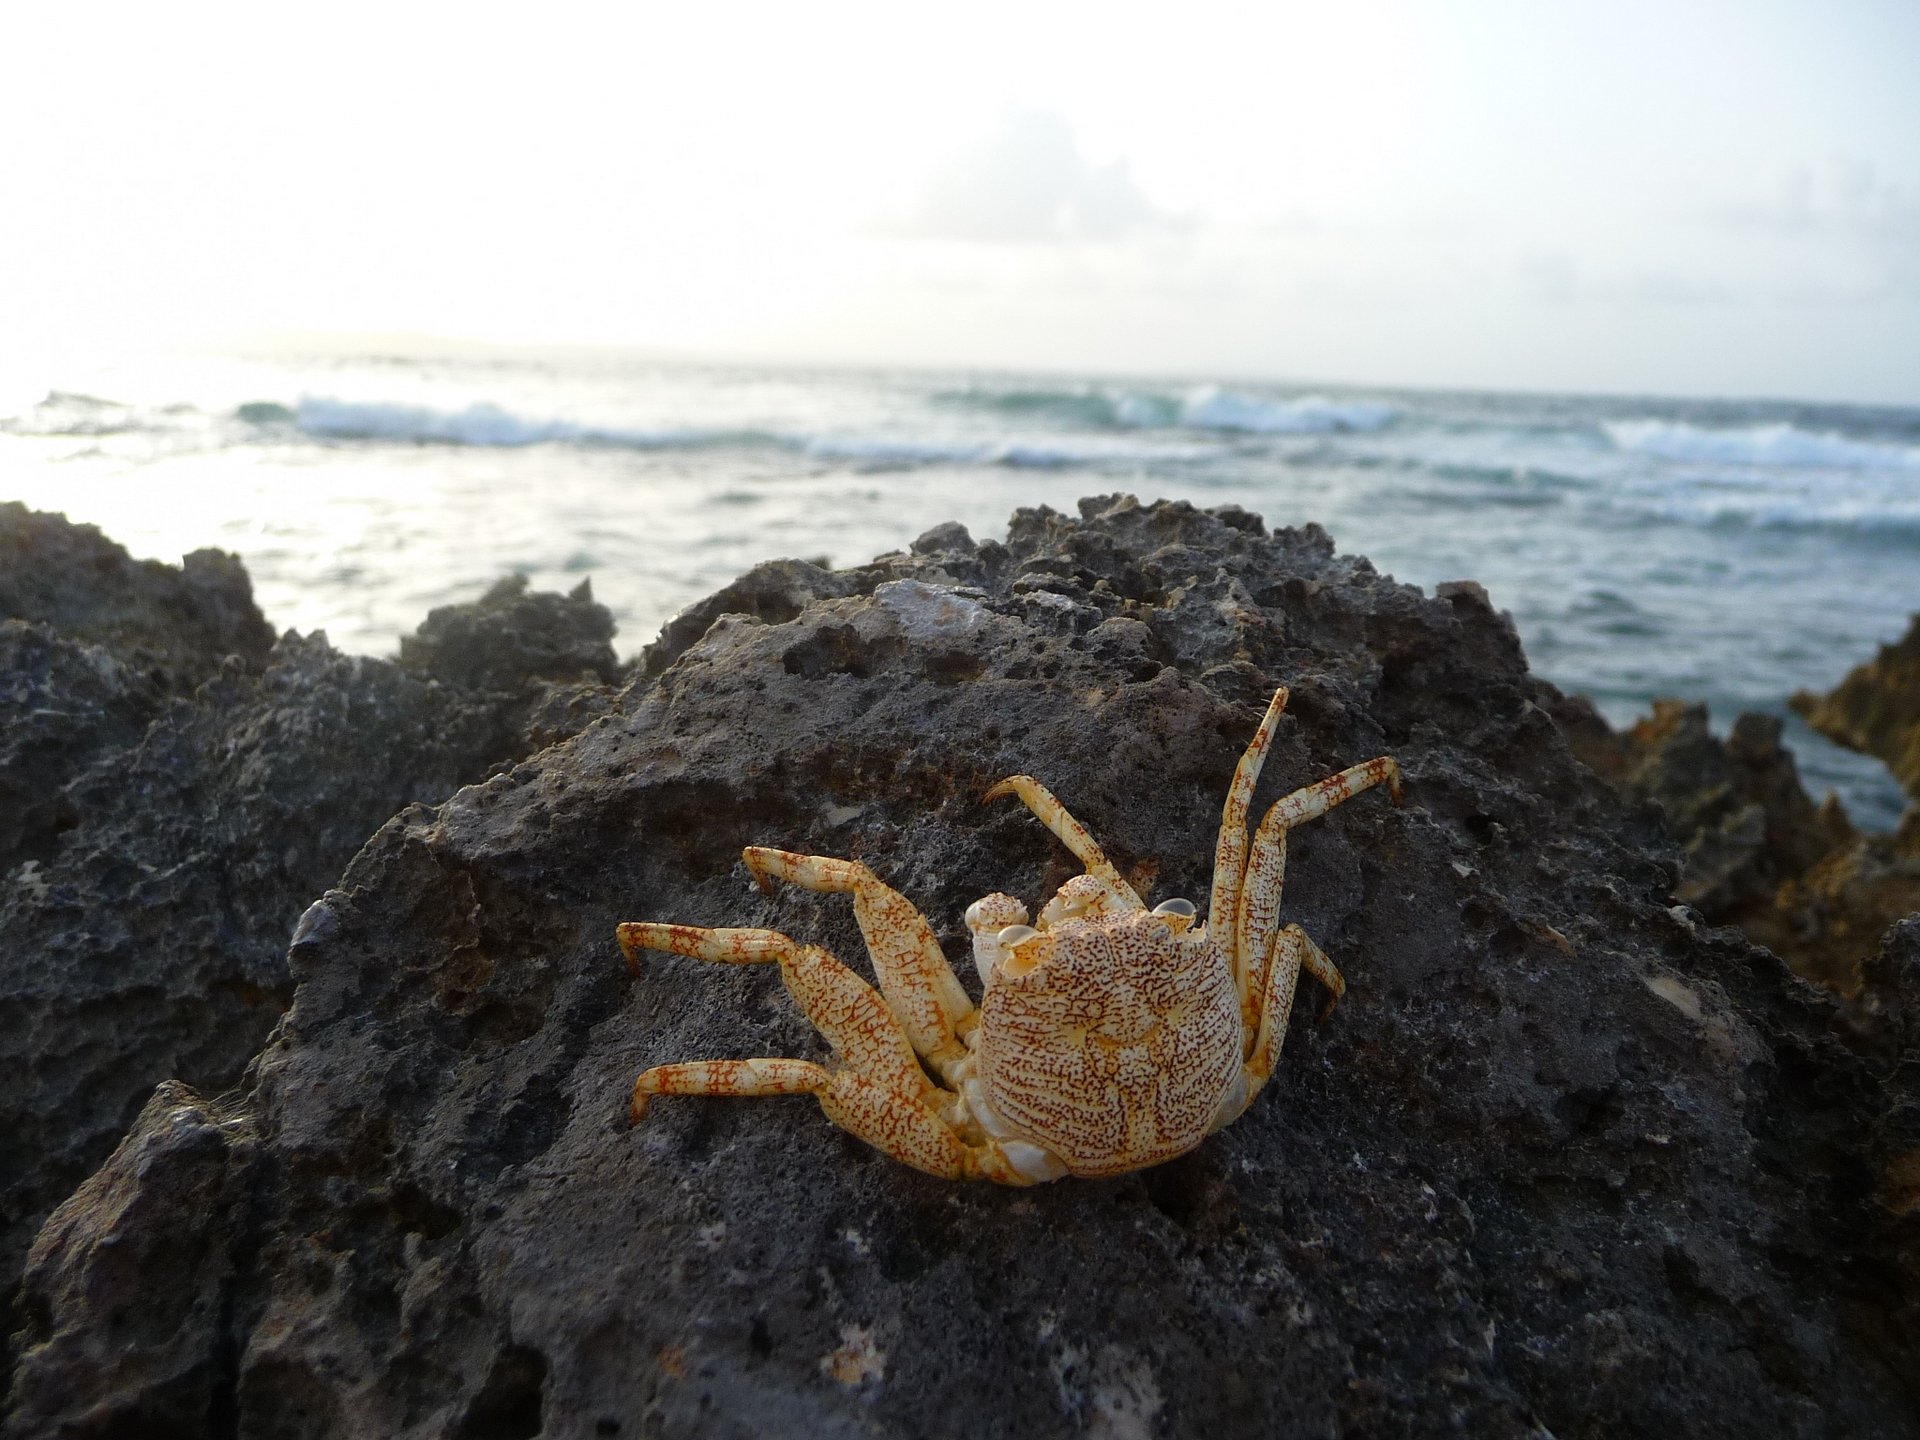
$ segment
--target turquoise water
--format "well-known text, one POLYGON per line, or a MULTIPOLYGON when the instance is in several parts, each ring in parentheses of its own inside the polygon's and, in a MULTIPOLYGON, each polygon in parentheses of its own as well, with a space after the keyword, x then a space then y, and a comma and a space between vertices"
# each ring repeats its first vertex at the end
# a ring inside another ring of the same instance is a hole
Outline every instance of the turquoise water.
MULTIPOLYGON (((568 589, 589 575, 633 653, 675 612, 761 559, 782 555, 860 562, 953 518, 982 538, 1001 534, 1013 508, 1112 491, 1246 506, 1275 526, 1320 521, 1341 547, 1414 584, 1474 577, 1515 617, 1535 670, 1626 722, 1662 694, 1706 700, 1723 726, 1742 708, 1781 714, 1792 690, 1827 688, 1920 610, 1920 410, 1778 403, 1352 390, 1239 382, 669 365, 602 354, 205 357, 19 380, 0 390, 0 496, 97 524, 136 553, 168 559, 207 544, 241 554, 269 618, 359 652, 389 653, 431 606, 472 597, 504 570, 568 589)), ((1861 823, 1891 826, 1902 801, 1881 766, 1825 744, 1789 719, 1789 735, 1814 792, 1836 787, 1861 823)))

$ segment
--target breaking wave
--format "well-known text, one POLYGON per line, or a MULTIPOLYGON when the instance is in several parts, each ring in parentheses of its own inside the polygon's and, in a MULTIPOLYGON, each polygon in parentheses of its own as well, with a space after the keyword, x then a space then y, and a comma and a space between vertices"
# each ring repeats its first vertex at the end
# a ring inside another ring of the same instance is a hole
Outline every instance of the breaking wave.
POLYGON ((1086 387, 1069 389, 994 388, 978 387, 941 393, 934 398, 941 403, 991 411, 1001 415, 1062 422, 1097 429, 1133 430, 1177 428, 1247 435, 1316 435, 1374 431, 1391 424, 1400 414, 1398 406, 1372 401, 1338 401, 1319 396, 1279 399, 1265 398, 1209 383, 1179 392, 1086 387))
POLYGON ((906 466, 928 464, 980 464, 1042 469, 1089 465, 1173 463, 1209 459, 1220 453, 1218 445, 1089 436, 946 442, 850 435, 832 435, 807 438, 800 446, 812 457, 881 466, 906 466))
POLYGON ((1256 434, 1332 434, 1381 430, 1398 416, 1397 407, 1377 402, 1337 402, 1316 396, 1287 400, 1265 400, 1212 385, 1197 388, 1185 397, 1180 410, 1180 424, 1192 428, 1256 434))
POLYGON ((997 465, 1019 468, 1058 468, 1082 465, 1163 463, 1208 458, 1219 449, 1211 444, 1094 435, 980 439, 832 432, 815 434, 744 427, 673 427, 642 429, 589 424, 561 418, 525 416, 488 401, 457 409, 307 396, 291 409, 271 402, 252 402, 236 411, 237 417, 268 428, 289 425, 315 438, 486 447, 520 447, 555 444, 648 450, 705 449, 728 445, 767 446, 876 469, 945 464, 997 465))
MULTIPOLYGON (((750 431, 686 428, 643 430, 597 426, 556 418, 528 418, 491 402, 476 402, 458 411, 384 402, 347 401, 328 397, 304 396, 290 414, 300 431, 316 437, 402 441, 470 446, 515 447, 555 443, 644 448, 696 447, 764 438, 750 431)), ((277 419, 283 407, 257 402, 241 409, 254 411, 263 419, 277 419)))
POLYGON ((1063 423, 1091 428, 1142 427, 1171 423, 1178 406, 1169 403, 1161 415, 1153 397, 1096 387, 999 389, 979 386, 935 392, 930 398, 938 405, 986 412, 1019 420, 1063 423))
POLYGON ((144 432, 168 433, 198 428, 209 423, 210 417, 191 405, 179 404, 152 409, 81 393, 52 390, 38 403, 16 415, 0 419, 0 430, 16 435, 47 437, 102 437, 144 432))
POLYGON ((1666 460, 1787 468, 1920 470, 1920 447, 1865 441, 1830 433, 1805 430, 1784 422, 1733 428, 1715 428, 1674 421, 1624 420, 1603 423, 1602 429, 1617 448, 1666 460))

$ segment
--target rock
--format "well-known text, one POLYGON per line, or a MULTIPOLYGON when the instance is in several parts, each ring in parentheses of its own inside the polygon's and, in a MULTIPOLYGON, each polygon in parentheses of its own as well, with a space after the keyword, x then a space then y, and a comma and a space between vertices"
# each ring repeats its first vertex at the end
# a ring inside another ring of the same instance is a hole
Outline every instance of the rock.
MULTIPOLYGON (((1886 1214, 1897 1218, 1888 1285, 1903 1288, 1907 1297, 1905 1342, 1914 1343, 1912 1296, 1920 1289, 1920 1107, 1910 1086, 1896 1086, 1871 1129, 1865 1153, 1874 1202, 1886 1214)), ((1854 1008, 1855 1044, 1875 1058, 1875 1070, 1881 1074, 1898 1073, 1901 1066, 1910 1074, 1920 1049, 1920 913, 1903 918, 1888 929, 1877 952, 1863 963, 1862 1002, 1854 1008)))
MULTIPOLYGON (((1801 691, 1790 702, 1813 728, 1836 742, 1884 760, 1911 798, 1920 801, 1920 615, 1915 616, 1906 635, 1895 644, 1881 646, 1875 659, 1852 670, 1837 688, 1824 697, 1801 691)), ((1911 809, 1902 827, 1912 853, 1920 854, 1920 823, 1911 809)))
POLYGON ((1706 706, 1667 699, 1654 701, 1652 715, 1615 736, 1589 707, 1576 717, 1575 703, 1563 706, 1576 754, 1632 798, 1658 805, 1686 856, 1676 896, 1721 923, 1741 911, 1770 901, 1782 882, 1801 874, 1857 835, 1837 801, 1817 807, 1802 789, 1792 754, 1781 744, 1778 718, 1752 713, 1739 716, 1726 742, 1711 734, 1706 706))
POLYGON ((250 581, 237 557, 212 549, 193 552, 177 568, 154 561, 133 561, 125 550, 90 525, 72 525, 60 516, 31 511, 17 502, 0 503, 0 616, 45 624, 56 633, 80 642, 105 647, 125 664, 151 673, 168 693, 186 693, 234 654, 257 670, 274 643, 274 634, 252 600, 250 581))
POLYGON ((590 582, 584 580, 569 597, 553 593, 529 594, 525 575, 504 576, 478 602, 435 608, 414 635, 402 639, 398 663, 410 673, 476 691, 520 693, 539 681, 578 681, 585 677, 612 684, 620 669, 611 644, 614 629, 611 613, 592 601, 590 582))
MULTIPOLYGON (((1920 1046, 1920 914, 1907 916, 1887 929, 1876 952, 1862 964, 1862 1004, 1856 1009, 1860 1039, 1874 1046, 1883 1057, 1894 1060, 1911 1056, 1920 1046)), ((1915 1140, 1920 1143, 1920 1130, 1915 1130, 1915 1140)), ((1920 1123, 1920 1113, 1910 1118, 1920 1123)))
POLYGON ((1616 735, 1586 700, 1554 693, 1545 701, 1581 759, 1630 798, 1656 806, 1685 855, 1676 897, 1716 924, 1734 924, 1788 962, 1796 972, 1852 1001, 1861 994, 1861 966, 1890 924, 1920 907, 1920 852, 1909 857, 1891 837, 1858 833, 1834 796, 1817 806, 1805 792, 1775 716, 1741 714, 1724 742, 1711 733, 1705 705, 1657 699, 1650 716, 1616 735))
POLYGON ((122 662, 107 648, 64 637, 45 624, 0 619, 0 877, 29 865, 36 868, 50 858, 61 834, 78 822, 65 796, 65 786, 103 751, 122 749, 136 742, 168 696, 168 689, 148 671, 122 662))
POLYGON ((1859 998, 1864 982, 1862 967, 1891 924, 1920 911, 1920 854, 1908 853, 1893 836, 1861 835, 1835 849, 1814 866, 1783 883, 1771 903, 1732 917, 1750 936, 1790 962, 1799 973, 1850 1000, 1859 998))
POLYGON ((202 1334, 221 1323, 220 1308, 236 1267, 230 1239, 245 1223, 233 1208, 244 1196, 234 1179, 255 1142, 249 1124, 173 1081, 158 1088, 129 1134, 103 1167, 50 1216, 27 1261, 36 1292, 54 1310, 84 1304, 100 1324, 56 1367, 34 1367, 15 1401, 20 1416, 63 1413, 75 1433, 153 1436, 231 1433, 231 1387, 222 1356, 196 1344, 202 1334), (182 1236, 169 1219, 183 1206, 209 1221, 182 1236))
POLYGON ((62 832, 76 822, 62 795, 66 784, 104 752, 132 744, 170 698, 189 694, 231 655, 255 671, 263 664, 274 636, 252 601, 249 580, 236 558, 211 550, 195 552, 179 567, 136 561, 96 529, 8 503, 0 504, 0 877, 29 862, 45 863, 62 832))
MULTIPOLYGON (((1882 1032, 1841 1039, 1835 1006, 1750 943, 1673 902, 1676 854, 1571 752, 1503 619, 1468 589, 1430 600, 1335 552, 1323 532, 1112 497, 1016 514, 1005 546, 936 530, 926 546, 818 581, 756 618, 738 593, 599 721, 505 773, 386 823, 302 923, 292 955, 295 1003, 227 1103, 169 1091, 35 1247, 9 1435, 140 1433, 158 1417, 209 1415, 224 1433, 291 1435, 1165 1435, 1477 1434, 1910 1435, 1920 1414, 1913 1215, 1898 1210, 1916 1079, 1882 1032), (658 1061, 824 1053, 770 972, 653 955, 630 980, 612 940, 619 919, 781 928, 865 965, 845 897, 753 891, 738 860, 746 842, 861 858, 921 907, 958 961, 965 904, 995 888, 1036 900, 1073 872, 1069 856, 1018 806, 979 803, 990 782, 1020 770, 1042 777, 1143 885, 1204 901, 1221 798, 1270 685, 1291 686, 1261 798, 1387 750, 1405 767, 1405 808, 1370 793, 1294 834, 1285 908, 1343 967, 1348 996, 1322 1023, 1302 1003, 1273 1082, 1245 1117, 1180 1161, 1118 1180, 1013 1191, 932 1180, 845 1137, 804 1100, 661 1099, 639 1129, 624 1121, 632 1077, 658 1061), (164 1291, 127 1281, 106 1241, 168 1278, 164 1291)), ((1912 1014, 1911 963, 1875 967, 1889 1018, 1912 1014)))
POLYGON ((723 589, 693 606, 666 625, 657 640, 643 650, 639 670, 648 678, 659 674, 710 629, 719 616, 733 614, 773 623, 791 620, 811 601, 848 594, 848 582, 820 566, 801 560, 777 560, 760 564, 723 589))
MULTIPOLYGON (((0 1298, 12 1294, 28 1244, 47 1213, 107 1156, 157 1084, 173 1078, 212 1094, 236 1083, 291 997, 287 940, 300 916, 383 821, 408 804, 436 801, 596 716, 588 685, 542 685, 536 677, 611 663, 609 614, 585 597, 528 596, 495 592, 470 611, 435 612, 431 641, 484 627, 516 638, 499 649, 521 667, 470 667, 485 688, 414 675, 392 662, 338 655, 321 636, 286 635, 260 662, 233 655, 186 699, 166 693, 126 653, 53 633, 48 624, 0 625, 0 701, 15 696, 14 711, 72 717, 74 745, 61 751, 61 724, 8 729, 0 740, 0 776, 52 774, 0 833, 32 856, 5 872, 0 901, 0 1069, 11 1078, 0 1090, 0 1298)), ((50 517, 33 517, 38 534, 62 534, 50 517)), ((165 650, 165 635, 138 642, 165 650)), ((70 591, 68 614, 85 609, 70 591)))

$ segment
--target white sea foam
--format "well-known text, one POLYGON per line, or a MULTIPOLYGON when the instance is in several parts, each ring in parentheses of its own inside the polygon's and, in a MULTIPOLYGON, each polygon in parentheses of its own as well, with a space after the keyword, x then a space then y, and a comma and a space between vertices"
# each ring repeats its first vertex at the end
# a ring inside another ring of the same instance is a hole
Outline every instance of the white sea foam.
POLYGON ((469 446, 520 447, 542 444, 597 445, 641 449, 702 448, 724 443, 757 444, 798 451, 819 459, 881 468, 947 464, 1041 468, 1204 459, 1219 452, 1215 444, 1107 436, 953 437, 831 431, 815 434, 727 427, 639 429, 590 425, 566 419, 523 415, 491 402, 477 402, 457 410, 406 404, 305 396, 291 414, 301 431, 319 438, 379 440, 469 446))
POLYGON ((1078 465, 1117 464, 1146 464, 1206 460, 1222 453, 1218 445, 1089 437, 1063 438, 1054 437, 1005 442, 995 447, 990 455, 994 463, 1016 467, 1051 468, 1078 465))
POLYGON ((317 437, 389 440, 474 446, 517 447, 547 443, 599 444, 637 448, 664 448, 710 444, 729 438, 728 432, 680 428, 645 430, 593 426, 563 419, 522 416, 492 402, 479 401, 457 410, 375 401, 351 401, 312 395, 302 397, 293 413, 300 430, 317 437))
POLYGON ((1920 470, 1920 447, 1857 440, 1834 434, 1807 431, 1785 422, 1733 428, 1717 428, 1660 420, 1607 421, 1602 428, 1618 448, 1667 460, 1790 468, 1920 470))
POLYGON ((1134 428, 1158 428, 1172 424, 1179 418, 1182 408, 1179 402, 1162 395, 1126 392, 1110 399, 1111 413, 1115 422, 1122 426, 1134 428))
POLYGON ((400 440, 486 446, 517 446, 585 438, 583 427, 561 420, 524 418, 490 402, 476 402, 456 411, 387 402, 349 401, 330 397, 302 396, 296 408, 296 423, 308 434, 325 437, 400 440))
POLYGON ((161 434, 207 429, 212 418, 190 405, 179 404, 156 407, 144 407, 84 394, 53 390, 36 404, 0 421, 0 430, 23 436, 100 437, 142 432, 161 434))
POLYGON ((976 464, 1042 469, 1084 465, 1172 462, 1206 459, 1220 452, 1216 445, 1089 436, 1052 436, 997 440, 920 440, 903 437, 845 435, 814 436, 801 443, 808 454, 819 458, 881 465, 976 464))
POLYGON ((1920 537, 1920 507, 1879 506, 1844 502, 1829 505, 1781 498, 1748 503, 1704 497, 1677 497, 1664 501, 1649 498, 1606 505, 1599 508, 1640 515, 1648 519, 1694 531, 1709 529, 1735 532, 1768 531, 1839 534, 1865 538, 1876 537, 1889 543, 1907 544, 1920 537))
POLYGON ((1337 402, 1316 396, 1281 401, 1265 400, 1213 385, 1197 387, 1184 398, 1179 411, 1180 424, 1192 428, 1259 434, 1324 434, 1378 430, 1391 423, 1398 413, 1394 406, 1375 402, 1337 402))

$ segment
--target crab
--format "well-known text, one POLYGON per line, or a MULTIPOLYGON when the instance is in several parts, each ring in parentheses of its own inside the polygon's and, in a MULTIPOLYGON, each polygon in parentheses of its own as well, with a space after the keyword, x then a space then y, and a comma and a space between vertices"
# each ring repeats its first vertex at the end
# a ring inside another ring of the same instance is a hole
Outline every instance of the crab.
POLYGON ((1088 832, 1038 780, 1018 774, 989 788, 986 801, 1016 795, 1085 867, 1046 902, 1033 924, 1020 900, 997 892, 973 903, 964 914, 984 995, 974 1007, 921 912, 860 862, 748 846, 744 864, 766 894, 781 880, 816 892, 848 893, 879 982, 877 990, 827 951, 771 930, 631 922, 618 926, 617 939, 635 975, 641 951, 656 950, 727 964, 778 963, 790 995, 834 1049, 834 1065, 793 1058, 701 1060, 655 1066, 637 1077, 628 1113, 639 1124, 655 1094, 744 1097, 813 1094, 830 1120, 890 1156, 938 1177, 1027 1186, 1065 1176, 1108 1177, 1155 1165, 1189 1151, 1242 1114, 1274 1070, 1302 969, 1328 987, 1328 1010, 1346 989, 1338 969, 1298 925, 1277 923, 1289 829, 1383 782, 1398 805, 1400 773, 1393 757, 1377 756, 1275 801, 1249 840, 1248 808, 1288 693, 1281 687, 1240 759, 1223 808, 1206 923, 1189 900, 1171 899, 1150 910, 1088 832))

